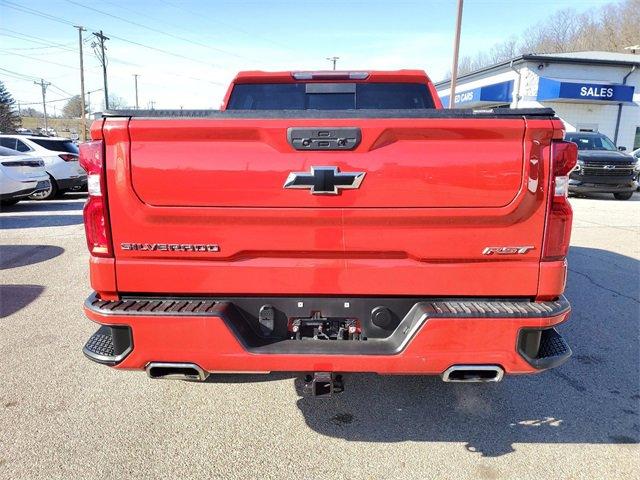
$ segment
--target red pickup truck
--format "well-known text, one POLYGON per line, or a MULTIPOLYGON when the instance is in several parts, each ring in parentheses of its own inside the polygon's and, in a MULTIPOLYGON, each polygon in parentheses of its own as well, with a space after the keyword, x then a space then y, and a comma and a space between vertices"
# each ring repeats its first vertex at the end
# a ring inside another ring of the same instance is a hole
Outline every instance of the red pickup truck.
POLYGON ((563 141, 564 126, 551 109, 443 110, 433 84, 422 70, 360 72, 242 72, 232 82, 221 110, 160 110, 108 111, 91 126, 92 141, 80 147, 80 162, 88 172, 89 196, 84 212, 93 291, 84 306, 87 317, 101 325, 83 349, 89 359, 118 368, 146 370, 150 377, 204 380, 211 372, 301 372, 307 394, 322 395, 341 390, 343 372, 441 375, 446 382, 500 381, 504 374, 532 373, 560 365, 572 354, 554 327, 567 319, 571 308, 564 296, 572 212, 567 199, 568 176, 576 162, 576 144, 563 141))

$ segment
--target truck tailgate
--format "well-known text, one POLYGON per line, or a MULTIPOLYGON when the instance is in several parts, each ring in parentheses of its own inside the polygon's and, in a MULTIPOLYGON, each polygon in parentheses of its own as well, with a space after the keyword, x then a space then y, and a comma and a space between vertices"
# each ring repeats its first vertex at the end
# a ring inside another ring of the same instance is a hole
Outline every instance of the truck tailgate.
POLYGON ((155 206, 242 207, 309 207, 313 208, 368 207, 388 208, 411 207, 502 207, 513 201, 522 185, 524 120, 491 120, 470 121, 431 119, 369 120, 236 120, 190 120, 177 123, 161 119, 132 119, 129 126, 132 145, 130 158, 132 186, 142 202, 155 206), (309 194, 309 190, 285 190, 282 185, 291 171, 308 172, 315 166, 334 166, 344 172, 366 172, 361 189, 346 191, 336 197, 309 194), (360 144, 354 151, 297 151, 287 141, 287 130, 292 127, 357 127, 363 136, 360 144))
POLYGON ((368 118, 279 119, 119 118, 105 120, 103 134, 106 145, 108 195, 118 291, 181 294, 419 295, 536 296, 548 181, 549 147, 553 132, 551 119, 502 118, 498 119, 368 118), (294 127, 358 127, 362 140, 353 151, 297 151, 287 142, 287 129, 294 127), (338 171, 366 173, 358 189, 342 190, 336 195, 312 195, 310 189, 284 189, 284 184, 290 172, 310 172, 312 167, 337 167, 338 171), (482 254, 489 247, 531 247, 519 254, 499 255, 482 254), (193 245, 214 245, 218 248, 198 251, 193 245))

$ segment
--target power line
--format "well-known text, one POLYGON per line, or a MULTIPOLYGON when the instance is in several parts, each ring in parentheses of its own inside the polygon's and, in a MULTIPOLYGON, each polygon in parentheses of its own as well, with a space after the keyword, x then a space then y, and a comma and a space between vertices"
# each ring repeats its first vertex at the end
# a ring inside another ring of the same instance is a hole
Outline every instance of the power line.
POLYGON ((0 36, 15 38, 22 41, 26 41, 39 44, 45 46, 39 47, 17 48, 13 48, 10 50, 18 50, 20 51, 25 50, 44 49, 46 48, 51 49, 51 48, 71 51, 75 51, 64 44, 57 44, 43 41, 34 37, 18 32, 14 32, 8 29, 0 28, 0 30, 11 32, 10 34, 4 33, 0 33, 0 36))
POLYGON ((291 47, 283 43, 278 42, 266 37, 258 35, 254 32, 247 31, 235 25, 231 24, 227 22, 223 22, 217 19, 210 16, 204 15, 203 12, 196 12, 192 10, 187 9, 182 6, 176 5, 172 3, 165 0, 156 0, 175 9, 183 11, 191 14, 201 19, 206 18, 230 29, 235 30, 254 39, 256 38, 260 38, 266 41, 275 45, 289 49, 291 47))
POLYGON ((77 70, 77 67, 73 67, 68 65, 62 64, 48 60, 46 60, 39 58, 35 57, 14 52, 7 51, 0 48, 0 52, 10 55, 13 55, 34 60, 55 65, 60 67, 72 69, 77 70))
MULTIPOLYGON (((0 67, 0 75, 6 75, 19 80, 23 80, 31 82, 33 80, 38 80, 38 77, 24 74, 10 70, 5 69, 0 67)), ((69 74, 60 76, 52 77, 47 77, 51 80, 60 78, 64 78, 73 74, 69 74)))
MULTIPOLYGON (((21 6, 7 0, 0 0, 8 7, 28 14, 37 16, 48 19, 52 21, 68 25, 74 26, 73 22, 71 22, 63 18, 48 14, 26 7, 21 6)), ((219 66, 155 47, 153 47, 121 37, 110 34, 112 38, 128 43, 159 52, 168 55, 203 64, 209 66, 219 66)), ((165 75, 173 76, 220 86, 223 83, 173 72, 164 72, 165 75)), ((77 68, 69 65, 64 65, 38 58, 12 52, 6 52, 9 54, 20 56, 34 60, 57 65, 70 69, 77 70, 77 68)), ((146 68, 138 64, 112 58, 111 62, 142 68, 146 68)), ((30 38, 44 42, 47 40, 40 37, 28 36, 30 38)), ((7 29, 1 28, 12 33, 17 33, 26 37, 27 35, 7 29)), ((61 48, 63 44, 52 44, 61 48)), ((74 51, 72 48, 68 50, 74 51)))
MULTIPOLYGON (((203 82, 215 85, 224 85, 220 82, 217 82, 210 80, 172 72, 165 71, 160 74, 162 74, 196 81, 203 82)), ((145 69, 145 66, 132 62, 130 62, 111 57, 109 62, 117 63, 123 65, 145 69)), ((91 37, 88 37, 83 40, 83 43, 87 43, 91 41, 91 37)), ((40 41, 44 38, 30 36, 30 38, 40 41)), ((39 78, 31 76, 26 80, 30 81, 39 78)), ((27 57, 38 61, 42 61, 40 58, 32 57, 27 57)), ((97 67, 93 67, 87 68, 87 70, 101 68, 101 66, 97 67)), ((68 49, 71 52, 76 52, 76 50, 68 49)), ((66 67, 76 69, 76 67, 68 66, 66 67)), ((0 68, 2 70, 9 72, 8 70, 0 68)), ((23 54, 19 54, 25 57, 27 56, 23 54)))
POLYGON ((21 79, 28 81, 38 80, 37 79, 37 77, 24 74, 3 68, 0 67, 0 70, 6 72, 5 74, 11 74, 19 77, 15 77, 18 78, 22 77, 21 79))
POLYGON ((220 67, 220 65, 206 62, 172 52, 161 49, 130 40, 111 34, 110 34, 112 38, 131 44, 135 45, 155 51, 179 58, 185 59, 193 62, 200 63, 206 65, 210 67, 220 67))
POLYGON ((59 17, 48 14, 20 5, 14 3, 7 0, 2 0, 5 5, 13 9, 20 11, 52 20, 61 23, 73 26, 73 22, 68 21, 59 17))
POLYGON ((201 47, 207 48, 214 51, 239 58, 250 60, 254 62, 261 62, 258 60, 247 57, 222 49, 183 37, 136 22, 92 7, 87 6, 73 0, 64 0, 67 2, 72 4, 95 12, 133 25, 163 35, 201 47))
POLYGON ((29 83, 33 81, 33 79, 29 79, 13 75, 8 73, 0 72, 0 75, 5 76, 12 79, 16 80, 20 80, 24 81, 29 82, 29 83))
MULTIPOLYGON (((74 97, 70 97, 66 98, 63 98, 51 100, 46 100, 46 104, 61 102, 70 100, 74 97)), ((28 102, 23 102, 21 101, 19 102, 21 106, 38 105, 42 105, 42 101, 28 102)), ((34 83, 39 84, 39 81, 34 83)))
MULTIPOLYGON (((118 36, 110 33, 110 37, 127 43, 135 45, 155 51, 171 56, 188 60, 194 62, 203 64, 212 67, 219 67, 221 65, 213 64, 180 54, 144 44, 118 36)), ((73 26, 75 24, 63 18, 44 13, 36 10, 21 6, 7 0, 0 0, 7 6, 13 9, 52 20, 64 24, 73 26)))
POLYGON ((63 94, 66 95, 74 96, 75 95, 71 93, 62 89, 59 87, 53 84, 50 84, 51 87, 57 90, 63 94))
MULTIPOLYGON (((48 52, 44 52, 41 54, 52 54, 51 50, 69 50, 68 48, 55 46, 48 46, 26 47, 10 47, 9 50, 22 51, 47 50, 49 50, 48 52)), ((15 37, 23 41, 29 41, 31 40, 15 37)), ((0 34, 2 36, 11 36, 4 34, 0 34)), ((71 43, 67 45, 72 45, 71 43)))

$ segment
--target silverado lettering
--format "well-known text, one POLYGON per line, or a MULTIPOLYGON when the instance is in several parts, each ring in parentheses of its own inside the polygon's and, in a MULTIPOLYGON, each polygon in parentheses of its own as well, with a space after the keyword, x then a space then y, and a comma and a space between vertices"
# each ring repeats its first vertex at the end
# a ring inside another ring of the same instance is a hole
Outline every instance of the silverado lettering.
POLYGON ((109 110, 92 125, 92 141, 80 146, 80 160, 92 185, 84 214, 93 292, 84 305, 86 316, 102 325, 83 350, 90 359, 116 368, 145 370, 150 377, 204 380, 210 372, 296 372, 304 376, 303 391, 317 396, 342 390, 341 374, 351 372, 438 375, 445 381, 471 382, 500 381, 505 374, 532 373, 559 366, 572 352, 554 327, 569 318, 570 307, 564 295, 572 214, 566 195, 569 175, 576 163, 576 145, 563 140, 564 126, 551 109, 443 110, 434 86, 422 70, 377 72, 242 72, 233 80, 220 111, 109 110), (130 241, 161 238, 163 243, 130 241), (225 248, 208 242, 213 237, 225 248))
POLYGON ((195 252, 219 252, 220 250, 218 245, 214 244, 176 244, 154 243, 130 243, 124 242, 120 244, 122 250, 135 251, 172 251, 195 252))

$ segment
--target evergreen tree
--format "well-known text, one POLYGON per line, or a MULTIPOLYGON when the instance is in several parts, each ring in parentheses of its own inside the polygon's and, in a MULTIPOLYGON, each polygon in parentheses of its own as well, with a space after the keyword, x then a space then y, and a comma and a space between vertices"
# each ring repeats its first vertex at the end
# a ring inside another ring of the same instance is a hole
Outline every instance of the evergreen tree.
POLYGON ((0 132, 6 133, 15 132, 16 128, 20 127, 21 123, 21 119, 15 108, 15 101, 5 87, 3 83, 0 80, 0 132))

